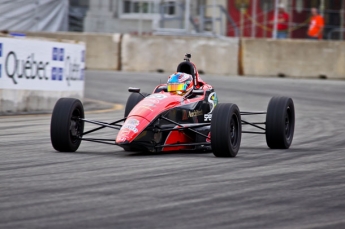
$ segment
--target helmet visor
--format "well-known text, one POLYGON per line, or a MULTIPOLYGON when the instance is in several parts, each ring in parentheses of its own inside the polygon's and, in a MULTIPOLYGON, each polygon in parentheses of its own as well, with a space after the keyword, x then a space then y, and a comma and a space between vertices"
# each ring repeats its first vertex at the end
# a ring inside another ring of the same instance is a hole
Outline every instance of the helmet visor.
POLYGON ((186 90, 186 86, 188 86, 184 83, 169 83, 167 86, 167 91, 170 92, 180 91, 184 91, 186 90))

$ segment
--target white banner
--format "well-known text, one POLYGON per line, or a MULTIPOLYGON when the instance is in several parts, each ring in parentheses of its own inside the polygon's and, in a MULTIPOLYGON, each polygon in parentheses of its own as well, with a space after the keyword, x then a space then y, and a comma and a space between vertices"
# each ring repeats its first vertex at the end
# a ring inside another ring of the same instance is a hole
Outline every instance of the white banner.
POLYGON ((85 45, 81 44, 75 44, 38 40, 34 40, 23 38, 0 38, 0 89, 40 90, 45 91, 84 91, 85 49, 85 45))

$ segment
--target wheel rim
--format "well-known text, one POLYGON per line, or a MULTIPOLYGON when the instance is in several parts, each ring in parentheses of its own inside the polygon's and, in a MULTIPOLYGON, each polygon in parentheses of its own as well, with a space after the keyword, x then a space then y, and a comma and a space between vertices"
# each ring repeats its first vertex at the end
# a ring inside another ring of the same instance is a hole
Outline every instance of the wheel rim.
POLYGON ((292 130, 293 121, 292 112, 290 108, 291 107, 287 107, 285 118, 285 135, 287 140, 290 140, 291 136, 292 130))
POLYGON ((81 135, 82 127, 82 121, 80 121, 81 114, 81 110, 77 108, 73 111, 70 124, 70 134, 72 142, 75 143, 78 141, 81 135))
POLYGON ((238 118, 236 114, 233 114, 231 118, 230 125, 230 142, 233 147, 236 147, 238 143, 239 127, 238 118))

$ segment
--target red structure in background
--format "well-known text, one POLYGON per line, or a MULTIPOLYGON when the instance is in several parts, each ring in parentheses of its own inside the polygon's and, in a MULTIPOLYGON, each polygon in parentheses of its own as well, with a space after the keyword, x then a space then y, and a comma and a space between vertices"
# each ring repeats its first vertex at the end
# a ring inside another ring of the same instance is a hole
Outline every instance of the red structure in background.
MULTIPOLYGON (((253 4, 254 0, 228 0, 228 12, 235 22, 241 32, 240 21, 241 23, 241 5, 245 9, 243 15, 243 32, 242 36, 247 37, 252 37, 252 25, 255 24, 255 33, 254 37, 259 38, 272 38, 273 25, 268 23, 274 16, 274 0, 257 0, 256 13, 256 19, 252 18, 254 8, 253 4), (265 13, 265 5, 267 9, 265 13)), ((306 35, 309 23, 310 13, 310 8, 319 6, 320 2, 319 0, 309 1, 311 0, 291 0, 291 10, 286 7, 286 11, 290 16, 290 21, 289 25, 290 35, 291 38, 306 38, 306 35)), ((341 0, 333 0, 331 1, 326 1, 324 14, 326 25, 324 36, 334 28, 339 28, 340 24, 341 0)), ((235 36, 235 29, 229 22, 227 25, 227 36, 235 36)))

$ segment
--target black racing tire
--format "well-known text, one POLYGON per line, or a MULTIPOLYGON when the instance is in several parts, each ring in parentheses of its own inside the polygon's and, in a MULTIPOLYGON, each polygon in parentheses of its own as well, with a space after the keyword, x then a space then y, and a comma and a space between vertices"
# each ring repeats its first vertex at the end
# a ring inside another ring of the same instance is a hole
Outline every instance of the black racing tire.
POLYGON ((145 93, 140 93, 142 94, 136 93, 132 93, 129 97, 127 101, 125 109, 124 116, 126 118, 134 107, 142 100, 145 98, 141 95, 144 95, 146 97, 151 94, 145 93))
POLYGON ((292 142, 294 134, 295 122, 295 113, 294 104, 292 99, 287 97, 272 97, 268 105, 266 119, 266 141, 269 148, 274 149, 288 149, 292 142))
POLYGON ((212 114, 211 127, 211 143, 213 154, 217 157, 235 157, 239 150, 241 142, 242 131, 241 118, 239 109, 236 104, 227 103, 223 103, 217 105, 214 109, 212 114))
POLYGON ((84 109, 82 104, 80 100, 71 98, 60 98, 56 103, 52 113, 50 131, 51 142, 54 149, 61 152, 75 152, 79 147, 81 142, 80 137, 82 135, 84 128, 84 122, 77 118, 84 118, 84 109))
MULTIPOLYGON (((147 93, 144 92, 140 94, 138 93, 132 93, 129 97, 127 101, 125 109, 124 116, 126 118, 134 107, 142 100, 146 97, 150 95, 151 94, 147 93)), ((138 151, 138 149, 134 147, 128 146, 122 148, 126 151, 138 151)))

